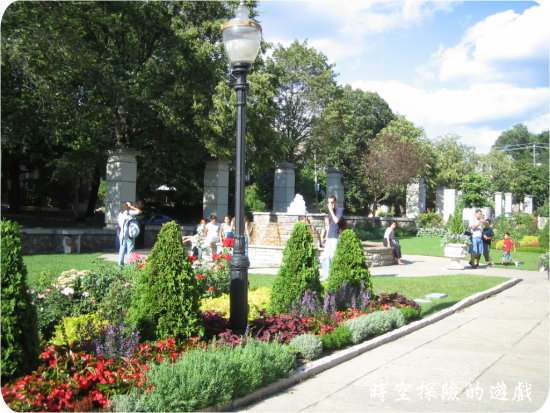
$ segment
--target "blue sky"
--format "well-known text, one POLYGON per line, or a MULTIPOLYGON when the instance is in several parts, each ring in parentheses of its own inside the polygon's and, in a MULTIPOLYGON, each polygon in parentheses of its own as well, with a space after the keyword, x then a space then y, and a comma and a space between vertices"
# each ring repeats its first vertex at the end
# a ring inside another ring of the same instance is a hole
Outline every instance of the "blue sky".
POLYGON ((550 129, 549 103, 550 99, 549 85, 550 9, 548 2, 517 1, 327 0, 260 0, 258 21, 262 24, 264 40, 286 46, 295 40, 304 41, 325 55, 334 65, 338 83, 377 93, 388 102, 393 110, 424 129, 429 138, 452 134, 460 135, 462 143, 474 146, 477 153, 487 153, 501 132, 520 122, 536 133, 550 129))

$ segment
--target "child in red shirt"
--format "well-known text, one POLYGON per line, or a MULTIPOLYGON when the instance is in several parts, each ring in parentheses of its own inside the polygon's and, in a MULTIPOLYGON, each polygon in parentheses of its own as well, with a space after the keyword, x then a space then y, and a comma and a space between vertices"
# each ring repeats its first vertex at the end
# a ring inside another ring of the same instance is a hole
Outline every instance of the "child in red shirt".
POLYGON ((509 233, 505 233, 504 238, 504 253, 502 259, 501 264, 505 264, 505 261, 510 261, 514 263, 516 267, 519 266, 519 262, 515 261, 512 257, 510 253, 513 246, 513 250, 515 254, 516 250, 516 244, 510 239, 510 235, 509 233))

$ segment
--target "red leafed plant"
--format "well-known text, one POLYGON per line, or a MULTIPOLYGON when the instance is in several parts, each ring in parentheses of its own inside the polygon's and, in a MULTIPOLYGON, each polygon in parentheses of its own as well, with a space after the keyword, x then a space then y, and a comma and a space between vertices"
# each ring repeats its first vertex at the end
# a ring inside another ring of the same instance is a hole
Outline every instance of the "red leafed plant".
POLYGON ((267 316, 264 312, 260 312, 261 317, 250 322, 249 329, 251 336, 261 341, 266 340, 272 341, 277 340, 282 343, 288 343, 296 336, 306 333, 311 329, 311 325, 308 319, 299 317, 295 315, 278 314, 267 316))

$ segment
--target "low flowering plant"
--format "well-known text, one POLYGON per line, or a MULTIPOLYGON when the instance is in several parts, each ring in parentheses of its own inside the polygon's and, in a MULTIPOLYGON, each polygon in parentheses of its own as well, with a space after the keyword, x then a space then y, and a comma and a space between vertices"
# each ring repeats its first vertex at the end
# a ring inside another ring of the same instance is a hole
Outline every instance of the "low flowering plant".
POLYGON ((444 246, 448 244, 461 244, 469 246, 471 245, 471 237, 467 235, 461 234, 452 234, 446 233, 442 238, 441 244, 444 246))
POLYGON ((190 256, 188 257, 193 267, 196 278, 201 289, 203 298, 213 298, 218 297, 229 292, 230 278, 230 267, 229 262, 232 257, 233 247, 233 239, 227 238, 222 244, 223 247, 220 253, 213 254, 209 257, 196 257, 190 256))

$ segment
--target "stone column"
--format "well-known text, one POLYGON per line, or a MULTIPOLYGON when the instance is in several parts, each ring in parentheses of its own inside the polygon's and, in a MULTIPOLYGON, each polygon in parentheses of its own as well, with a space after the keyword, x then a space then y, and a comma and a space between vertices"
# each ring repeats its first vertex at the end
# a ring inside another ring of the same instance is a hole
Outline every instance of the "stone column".
POLYGON ((203 204, 203 217, 207 218, 212 214, 217 216, 219 221, 222 221, 224 216, 228 214, 229 179, 229 161, 225 159, 207 161, 205 166, 204 177, 203 204))
POLYGON ((528 214, 532 214, 533 212, 533 196, 531 195, 526 195, 524 196, 523 207, 523 211, 528 214))
POLYGON ((413 218, 417 217, 420 213, 424 213, 426 210, 426 189, 425 184, 423 178, 413 178, 407 186, 406 195, 406 216, 409 218, 413 218))
POLYGON ((453 216, 456 206, 456 202, 458 195, 458 190, 449 188, 444 188, 443 193, 443 209, 442 216, 445 222, 449 219, 452 214, 453 216))
POLYGON ((436 188, 436 205, 435 212, 439 214, 445 218, 444 215, 444 195, 445 187, 440 186, 436 188))
POLYGON ((495 215, 496 217, 500 217, 502 215, 503 211, 503 193, 501 192, 495 192, 495 202, 494 200, 495 206, 495 215))
POLYGON ((504 213, 508 215, 511 215, 512 213, 512 206, 513 202, 512 197, 512 193, 507 192, 507 193, 504 194, 505 198, 504 203, 504 213))
POLYGON ((118 215, 122 203, 128 201, 135 203, 136 199, 137 164, 136 157, 139 153, 133 149, 127 148, 122 148, 108 152, 108 158, 106 168, 106 180, 107 184, 105 206, 105 226, 108 228, 116 228, 118 215))
POLYGON ((295 195, 295 172, 296 166, 293 164, 284 162, 278 164, 275 166, 274 187, 273 212, 287 212, 287 208, 293 200, 295 195))
POLYGON ((337 207, 344 208, 344 197, 345 195, 343 181, 343 173, 340 169, 336 168, 327 168, 326 173, 326 183, 327 187, 326 196, 333 195, 337 196, 337 207))

